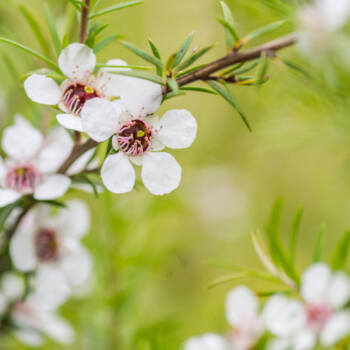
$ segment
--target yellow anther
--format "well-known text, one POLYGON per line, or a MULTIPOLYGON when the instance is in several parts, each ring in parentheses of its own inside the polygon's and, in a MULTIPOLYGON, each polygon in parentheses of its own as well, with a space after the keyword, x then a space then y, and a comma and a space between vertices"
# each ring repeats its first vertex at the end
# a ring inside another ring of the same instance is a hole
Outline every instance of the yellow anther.
POLYGON ((94 89, 90 86, 86 86, 85 85, 84 90, 87 94, 91 94, 94 93, 94 89))

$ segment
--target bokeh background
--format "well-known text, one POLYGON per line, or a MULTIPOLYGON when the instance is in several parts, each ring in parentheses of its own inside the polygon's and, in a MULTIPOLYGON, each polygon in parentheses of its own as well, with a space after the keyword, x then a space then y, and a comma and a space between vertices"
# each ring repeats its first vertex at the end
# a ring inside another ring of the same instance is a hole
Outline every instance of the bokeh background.
MULTIPOLYGON (((186 108, 192 112, 199 124, 198 136, 191 149, 172 152, 183 167, 182 183, 178 190, 163 197, 152 196, 142 186, 127 195, 102 194, 99 198, 77 191, 68 193, 68 197, 86 199, 90 205, 92 216, 91 233, 84 239, 94 258, 94 274, 91 293, 80 299, 72 299, 62 308, 62 314, 70 320, 76 330, 76 342, 67 349, 177 350, 187 337, 209 331, 226 331, 227 327, 224 314, 224 295, 238 283, 246 283, 259 292, 273 288, 259 281, 249 280, 233 281, 208 290, 208 285, 217 278, 231 271, 223 265, 233 264, 253 269, 263 269, 255 254, 249 236, 254 229, 264 228, 275 197, 282 196, 285 200, 281 238, 287 239, 288 230, 295 212, 302 205, 305 210, 298 247, 298 267, 300 271, 310 263, 319 228, 324 223, 327 231, 325 253, 327 259, 341 233, 350 228, 350 82, 347 43, 344 39, 340 58, 332 55, 332 63, 315 65, 293 48, 281 52, 281 57, 290 59, 312 73, 312 79, 289 69, 278 61, 271 67, 271 80, 262 87, 234 87, 234 91, 253 128, 253 133, 248 132, 234 110, 219 97, 195 92, 169 100, 162 106, 160 114, 171 108, 186 108)), ((157 44, 163 57, 167 57, 177 49, 190 31, 195 30, 194 46, 215 43, 215 47, 202 62, 208 61, 225 55, 223 30, 216 20, 221 14, 218 0, 145 0, 143 5, 102 17, 98 21, 109 24, 108 33, 119 33, 139 47, 147 49, 147 35, 157 44)), ((0 129, 10 123, 15 113, 21 112, 37 125, 42 116, 53 112, 30 103, 23 90, 21 75, 41 65, 17 49, 0 44, 0 129)), ((0 33, 39 50, 36 40, 18 9, 18 4, 25 4, 43 22, 43 34, 49 38, 44 15, 43 0, 20 1, 2 0, 0 4, 0 33)), ((281 14, 266 7, 263 0, 226 0, 233 11, 240 33, 245 33, 259 26, 284 18, 281 14)), ((116 42, 97 55, 100 63, 112 58, 123 58, 131 64, 144 64, 116 42)), ((65 31, 67 1, 48 1, 54 13, 59 29, 65 31)), ((3 336, 0 340, 0 349, 26 349, 11 336, 3 336)), ((260 39, 264 41, 291 29, 294 25, 288 25, 275 34, 260 39)), ((43 349, 61 349, 65 347, 48 341, 43 349)), ((115 0, 102 0, 102 7, 114 4, 115 0)), ((72 39, 77 35, 73 25, 72 39)))

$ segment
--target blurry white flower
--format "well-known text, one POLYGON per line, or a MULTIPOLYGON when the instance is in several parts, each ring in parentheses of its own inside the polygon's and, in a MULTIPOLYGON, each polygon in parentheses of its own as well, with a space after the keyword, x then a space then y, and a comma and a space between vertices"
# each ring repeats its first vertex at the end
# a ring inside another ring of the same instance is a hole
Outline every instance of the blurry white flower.
MULTIPOLYGON (((60 86, 51 78, 38 74, 34 74, 27 78, 24 84, 25 90, 29 98, 35 102, 48 105, 58 105, 64 113, 57 115, 57 119, 60 124, 66 128, 78 131, 82 131, 80 113, 86 101, 98 97, 107 98, 119 96, 121 87, 123 85, 124 77, 109 73, 109 71, 118 70, 127 70, 127 68, 102 68, 96 78, 93 73, 96 63, 96 57, 92 49, 83 44, 77 43, 73 43, 66 47, 61 53, 58 60, 59 66, 62 72, 68 79, 63 82, 60 86)), ((127 64, 121 60, 109 60, 106 65, 126 66, 127 64)))
POLYGON ((113 193, 123 193, 131 191, 135 182, 135 172, 130 161, 137 165, 142 165, 141 177, 146 188, 155 195, 162 195, 170 192, 177 188, 181 179, 181 168, 173 156, 164 152, 160 152, 165 146, 175 149, 181 149, 189 147, 195 139, 197 130, 197 123, 191 113, 185 110, 173 110, 166 112, 160 120, 157 116, 149 116, 159 108, 162 94, 159 85, 138 79, 131 78, 125 85, 121 95, 121 100, 110 102, 103 99, 94 99, 87 102, 82 111, 82 123, 84 131, 97 142, 102 142, 112 137, 112 146, 118 153, 107 157, 102 168, 101 174, 104 185, 113 193))
POLYGON ((80 242, 81 238, 88 232, 90 219, 88 210, 84 203, 78 200, 72 200, 67 203, 67 209, 61 209, 56 216, 51 216, 47 207, 41 207, 29 214, 33 214, 18 229, 10 243, 10 254, 13 262, 16 268, 21 271, 32 271, 36 269, 35 284, 36 293, 41 299, 41 300, 53 305, 63 303, 68 297, 74 288, 83 284, 89 276, 92 266, 91 256, 84 246, 80 242))
POLYGON ((25 290, 25 286, 23 278, 17 274, 12 272, 8 272, 3 275, 1 279, 0 290, 0 316, 4 315, 10 307, 12 303, 16 302, 22 298, 24 294, 25 290))
POLYGON ((209 333, 198 337, 193 337, 187 340, 185 344, 184 345, 184 350, 234 350, 227 340, 223 337, 216 334, 209 333))
POLYGON ((42 302, 41 298, 35 294, 30 294, 24 302, 18 302, 13 308, 11 312, 11 318, 18 329, 15 331, 15 335, 24 343, 33 347, 38 347, 42 345, 43 341, 43 335, 45 335, 57 342, 64 344, 69 344, 73 342, 74 338, 74 331, 68 323, 56 314, 55 310, 51 308, 46 304, 42 302))
POLYGON ((323 49, 328 47, 329 43, 332 39, 330 35, 343 27, 350 17, 350 2, 347 0, 315 0, 313 4, 307 6, 301 11, 300 16, 301 24, 303 28, 300 34, 300 45, 303 50, 311 53, 315 50, 323 49))
POLYGON ((14 125, 5 129, 2 139, 2 147, 8 158, 4 160, 0 158, 0 207, 5 206, 15 201, 24 195, 33 194, 34 198, 40 200, 47 200, 56 198, 61 196, 66 192, 69 187, 71 182, 70 178, 64 175, 55 173, 66 159, 71 152, 73 145, 71 138, 65 131, 59 128, 54 129, 46 138, 26 120, 20 116, 16 116, 14 125))

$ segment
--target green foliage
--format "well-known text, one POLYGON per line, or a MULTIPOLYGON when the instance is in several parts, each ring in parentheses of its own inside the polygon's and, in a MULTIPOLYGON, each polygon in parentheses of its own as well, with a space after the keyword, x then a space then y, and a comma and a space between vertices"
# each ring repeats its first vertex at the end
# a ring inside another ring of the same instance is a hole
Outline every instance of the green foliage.
POLYGON ((114 71, 111 73, 115 74, 133 77, 145 80, 147 80, 151 81, 160 85, 164 85, 164 80, 163 82, 162 78, 157 75, 152 74, 140 71, 114 71))
POLYGON ((350 249, 350 231, 346 231, 340 239, 333 254, 331 264, 333 269, 337 270, 339 269, 343 269, 345 266, 349 255, 350 249))
POLYGON ((258 38, 271 32, 274 31, 282 26, 282 25, 286 23, 286 21, 285 20, 281 20, 267 25, 260 28, 246 35, 242 40, 242 41, 244 44, 258 38))
MULTIPOLYGON (((148 38, 148 42, 152 51, 153 55, 159 60, 161 61, 161 57, 158 48, 156 46, 150 38, 148 38)), ((157 75, 159 75, 161 78, 163 74, 163 68, 157 65, 156 67, 157 75)))
POLYGON ((133 1, 129 1, 122 3, 109 7, 97 12, 91 14, 89 17, 90 20, 97 17, 107 14, 127 8, 137 5, 142 4, 143 2, 143 0, 135 0, 133 1))
POLYGON ((45 5, 45 9, 46 17, 49 28, 54 46, 57 55, 59 55, 62 49, 61 44, 61 43, 56 27, 51 11, 48 5, 46 3, 45 5))
POLYGON ((232 50, 234 48, 235 44, 239 39, 238 35, 234 27, 234 21, 232 13, 230 9, 227 4, 223 1, 220 1, 224 17, 224 20, 220 20, 220 23, 224 25, 225 29, 226 45, 228 50, 232 50))
POLYGON ((194 34, 194 32, 193 32, 188 35, 188 36, 178 51, 177 51, 175 59, 173 66, 174 68, 178 66, 182 61, 188 50, 192 42, 194 34))
POLYGON ((313 262, 318 262, 322 261, 323 249, 324 242, 325 236, 325 229, 324 225, 322 225, 319 231, 317 238, 317 240, 314 252, 313 262))
POLYGON ((189 67, 199 59, 203 56, 214 47, 214 45, 210 45, 205 47, 204 47, 193 52, 186 60, 182 62, 178 68, 179 71, 182 71, 189 67))

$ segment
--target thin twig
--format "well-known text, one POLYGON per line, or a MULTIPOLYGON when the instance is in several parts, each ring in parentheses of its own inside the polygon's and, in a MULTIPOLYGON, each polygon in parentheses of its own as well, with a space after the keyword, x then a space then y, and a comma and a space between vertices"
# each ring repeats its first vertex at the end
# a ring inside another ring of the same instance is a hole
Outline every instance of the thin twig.
POLYGON ((82 5, 81 16, 80 35, 80 42, 83 43, 86 41, 88 34, 88 26, 89 16, 90 4, 90 0, 85 0, 84 3, 83 7, 82 5))

